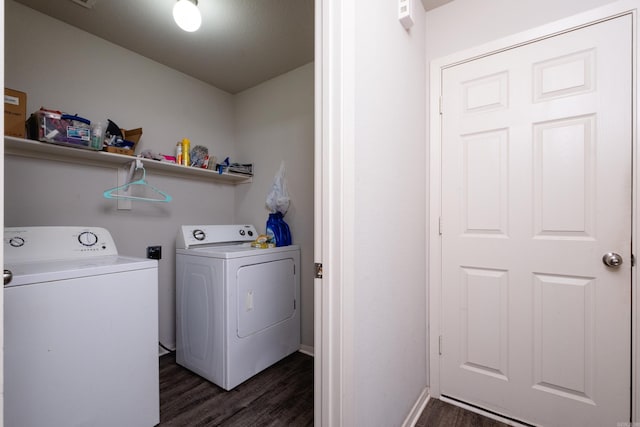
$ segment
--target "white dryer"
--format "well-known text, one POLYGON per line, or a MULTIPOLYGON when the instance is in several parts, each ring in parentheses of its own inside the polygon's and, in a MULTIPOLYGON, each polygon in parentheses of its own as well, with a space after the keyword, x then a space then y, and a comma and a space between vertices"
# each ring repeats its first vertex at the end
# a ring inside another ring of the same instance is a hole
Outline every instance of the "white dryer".
POLYGON ((4 268, 11 271, 13 278, 4 288, 4 422, 7 427, 76 426, 105 426, 149 427, 159 424, 159 405, 157 260, 119 256, 110 232, 100 227, 11 227, 4 229, 4 268))
POLYGON ((300 348, 300 280, 299 276, 300 248, 295 245, 265 249, 252 248, 250 244, 258 235, 252 225, 190 225, 181 227, 176 242, 176 359, 178 363, 223 388, 229 390, 300 348))

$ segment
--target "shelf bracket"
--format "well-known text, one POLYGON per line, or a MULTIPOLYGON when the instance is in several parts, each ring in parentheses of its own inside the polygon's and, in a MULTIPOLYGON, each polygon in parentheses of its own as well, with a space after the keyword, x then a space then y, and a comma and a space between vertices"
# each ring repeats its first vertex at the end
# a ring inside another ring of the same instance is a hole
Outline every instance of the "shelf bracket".
MULTIPOLYGON (((129 167, 124 166, 117 169, 117 185, 122 186, 130 182, 132 175, 129 167)), ((132 210, 132 200, 117 198, 117 210, 132 210)), ((131 190, 127 189, 124 193, 128 193, 131 190)), ((135 162, 133 162, 132 167, 135 167, 135 162)))

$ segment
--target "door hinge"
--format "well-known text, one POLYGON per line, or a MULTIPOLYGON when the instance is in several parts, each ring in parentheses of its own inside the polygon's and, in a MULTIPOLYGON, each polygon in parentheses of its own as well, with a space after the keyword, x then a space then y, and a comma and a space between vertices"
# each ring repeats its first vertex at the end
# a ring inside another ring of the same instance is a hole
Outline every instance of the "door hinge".
POLYGON ((438 349, 439 355, 442 355, 442 335, 440 335, 438 339, 438 349))
POLYGON ((321 279, 322 277, 323 279, 323 264, 321 263, 315 263, 315 278, 321 279))
POLYGON ((443 113, 443 99, 441 95, 439 98, 439 114, 442 115, 443 113))
POLYGON ((293 306, 294 312, 296 309, 296 301, 294 298, 293 304, 294 302, 293 306))
POLYGON ((634 254, 631 254, 631 265, 633 268, 636 264, 636 259, 634 254))
POLYGON ((439 217, 438 222, 438 229, 439 235, 440 235, 444 234, 442 232, 442 217, 439 217))

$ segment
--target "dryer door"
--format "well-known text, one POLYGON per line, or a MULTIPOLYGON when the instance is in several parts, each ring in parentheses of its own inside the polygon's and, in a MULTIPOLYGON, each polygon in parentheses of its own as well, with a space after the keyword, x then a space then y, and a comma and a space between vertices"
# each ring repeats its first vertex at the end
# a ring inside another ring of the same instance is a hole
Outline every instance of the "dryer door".
POLYGON ((293 317, 296 311, 296 291, 295 264, 293 259, 281 259, 273 261, 241 266, 237 272, 237 334, 240 339, 258 333, 293 317))

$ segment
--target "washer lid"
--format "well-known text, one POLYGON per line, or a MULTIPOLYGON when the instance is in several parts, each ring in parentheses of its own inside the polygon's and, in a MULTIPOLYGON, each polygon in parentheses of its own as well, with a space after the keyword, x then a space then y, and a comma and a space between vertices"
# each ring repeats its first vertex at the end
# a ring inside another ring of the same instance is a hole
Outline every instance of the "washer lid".
POLYGON ((299 245, 293 245, 270 248, 262 249, 253 247, 246 243, 243 244, 231 245, 214 245, 210 246, 196 247, 189 249, 177 249, 175 253, 185 255, 206 257, 213 258, 230 259, 237 258, 258 256, 284 252, 299 251, 299 245))
POLYGON ((89 259, 69 260, 60 260, 6 263, 5 268, 10 270, 13 276, 12 280, 5 288, 24 285, 103 275, 144 269, 157 268, 158 262, 154 260, 121 256, 116 256, 93 257, 89 259))

